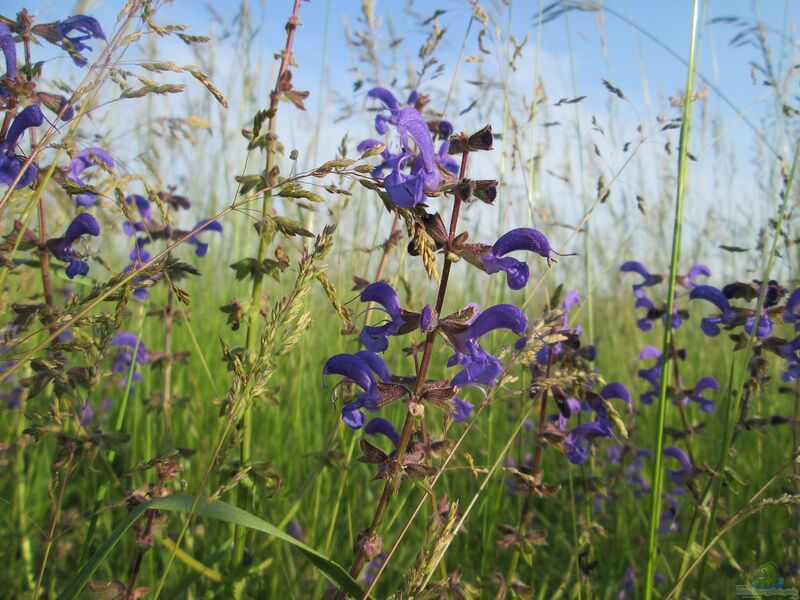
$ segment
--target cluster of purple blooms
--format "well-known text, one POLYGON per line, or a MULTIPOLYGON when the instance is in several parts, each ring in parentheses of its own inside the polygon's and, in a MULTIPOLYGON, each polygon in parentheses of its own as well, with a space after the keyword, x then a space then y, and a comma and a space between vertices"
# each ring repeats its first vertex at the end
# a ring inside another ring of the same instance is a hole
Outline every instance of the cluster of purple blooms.
MULTIPOLYGON (((195 247, 195 256, 206 257, 209 245, 200 239, 201 235, 208 231, 222 233, 223 229, 222 224, 217 221, 200 220, 190 232, 161 225, 155 220, 151 201, 139 194, 131 194, 125 198, 126 204, 138 214, 139 220, 123 222, 122 227, 126 236, 134 238, 134 246, 129 255, 130 263, 123 271, 128 272, 139 268, 153 258, 146 248, 153 240, 164 239, 169 245, 174 238, 182 238, 188 235, 186 243, 195 247)), ((135 289, 132 296, 141 302, 149 297, 149 289, 156 281, 145 277, 139 277, 134 280, 135 289)), ((186 197, 160 193, 159 199, 165 204, 175 209, 188 209, 192 205, 186 197)))
MULTIPOLYGON (((446 366, 460 368, 449 379, 435 383, 453 391, 453 396, 440 403, 455 422, 467 420, 473 411, 473 404, 460 398, 460 390, 470 387, 484 388, 496 385, 505 371, 501 360, 484 348, 482 338, 494 330, 508 330, 519 336, 527 330, 528 320, 523 312, 513 304, 500 304, 483 309, 473 303, 451 315, 440 315, 429 304, 416 311, 404 309, 394 289, 386 282, 376 281, 366 286, 358 296, 361 302, 373 305, 387 316, 379 324, 362 326, 359 338, 364 350, 332 356, 323 366, 323 375, 339 375, 362 390, 342 410, 342 421, 355 430, 364 427, 367 433, 383 435, 397 445, 399 437, 391 423, 379 417, 367 422, 367 412, 374 413, 390 402, 406 395, 412 399, 415 377, 392 376, 380 355, 388 349, 391 338, 417 332, 427 336, 441 333, 453 350, 446 366), (404 393, 397 394, 398 386, 405 389, 404 393)), ((453 126, 440 119, 428 125, 418 109, 426 100, 415 91, 402 106, 392 93, 383 88, 373 88, 366 96, 381 101, 383 109, 375 118, 375 129, 382 135, 395 129, 398 143, 391 139, 386 145, 375 139, 367 139, 357 147, 362 153, 381 145, 380 162, 372 172, 373 177, 380 179, 390 201, 397 207, 422 211, 426 197, 436 195, 456 183, 459 166, 448 154, 453 126)), ((532 252, 550 260, 553 253, 545 236, 535 229, 519 228, 502 235, 493 245, 469 244, 462 247, 468 262, 489 274, 505 271, 509 287, 515 290, 524 288, 530 276, 527 263, 507 255, 516 251, 532 252)), ((424 393, 413 401, 425 401, 424 393)))
MULTIPOLYGON (((375 119, 375 130, 382 135, 386 134, 391 126, 396 129, 399 139, 399 149, 394 153, 386 146, 381 153, 382 162, 373 170, 372 175, 377 178, 382 178, 384 187, 393 203, 402 208, 412 208, 425 200, 425 195, 437 193, 444 179, 453 179, 458 173, 459 166, 448 154, 450 136, 454 128, 446 121, 439 121, 435 128, 435 138, 442 140, 439 149, 435 150, 430 128, 416 107, 421 98, 416 91, 410 93, 406 105, 402 107, 391 91, 376 86, 367 93, 367 97, 379 100, 390 114, 379 113, 375 119), (411 147, 410 140, 414 142, 416 149, 411 147)), ((358 151, 364 152, 383 143, 375 139, 367 139, 358 144, 358 151)))
MULTIPOLYGON (((795 335, 800 327, 800 287, 789 294, 784 305, 779 304, 788 292, 775 281, 734 282, 718 288, 711 285, 698 283, 697 278, 711 276, 710 269, 703 265, 694 265, 686 275, 678 277, 677 282, 687 291, 689 301, 701 300, 711 304, 718 312, 700 319, 700 329, 707 337, 717 337, 725 330, 732 339, 741 343, 748 336, 755 336, 757 353, 763 348, 780 356, 785 362, 785 369, 782 375, 784 381, 800 380, 800 335, 788 340, 775 335, 776 327, 782 324, 794 325, 795 335), (763 296, 763 305, 757 313, 755 308, 733 304, 737 300, 750 302, 763 296)), ((680 529, 680 516, 683 499, 687 497, 687 483, 700 472, 686 451, 673 445, 664 449, 664 455, 675 463, 678 468, 667 470, 667 476, 673 487, 664 493, 664 507, 660 516, 660 527, 662 534, 677 533, 680 529)), ((641 262, 629 261, 621 266, 621 272, 638 274, 643 279, 632 286, 637 309, 646 309, 645 315, 636 322, 642 331, 649 331, 657 320, 667 324, 665 311, 658 308, 647 295, 647 289, 663 282, 663 275, 651 273, 641 262)), ((693 387, 686 386, 678 374, 676 386, 669 388, 670 396, 674 404, 684 407, 695 404, 702 415, 716 410, 716 404, 707 394, 721 388, 719 381, 710 375, 700 377, 693 387)), ((650 405, 657 395, 662 371, 666 360, 674 361, 676 366, 686 359, 686 350, 673 348, 668 356, 663 356, 661 350, 647 345, 641 352, 639 358, 654 363, 639 370, 638 374, 650 387, 639 396, 643 405, 650 405)), ((679 328, 688 316, 686 311, 676 309, 670 320, 670 327, 679 328)))
MULTIPOLYGON (((17 150, 22 137, 27 131, 41 126, 46 120, 38 102, 60 115, 62 120, 67 121, 73 118, 74 110, 66 98, 45 92, 35 92, 19 71, 17 65, 17 37, 27 39, 38 36, 67 50, 78 66, 86 66, 86 60, 80 52, 91 49, 85 42, 91 39, 105 39, 105 35, 96 19, 83 15, 74 15, 63 21, 31 26, 30 17, 23 11, 16 21, 0 18, 0 46, 5 62, 5 72, 0 79, 0 96, 7 108, 0 147, 0 183, 21 188, 29 186, 36 180, 39 171, 34 163, 26 165, 27 159, 17 150), (21 101, 35 101, 26 106, 11 120, 11 114, 21 101)), ((100 228, 96 219, 89 213, 80 213, 68 226, 63 236, 48 240, 46 246, 57 259, 67 264, 66 273, 69 278, 88 273, 89 266, 74 246, 83 236, 99 236, 100 228)), ((110 168, 114 165, 113 159, 100 148, 89 148, 78 153, 69 168, 68 180, 80 186, 86 186, 80 176, 81 172, 100 161, 110 168)), ((82 193, 75 198, 79 206, 88 207, 94 204, 97 195, 82 193)))

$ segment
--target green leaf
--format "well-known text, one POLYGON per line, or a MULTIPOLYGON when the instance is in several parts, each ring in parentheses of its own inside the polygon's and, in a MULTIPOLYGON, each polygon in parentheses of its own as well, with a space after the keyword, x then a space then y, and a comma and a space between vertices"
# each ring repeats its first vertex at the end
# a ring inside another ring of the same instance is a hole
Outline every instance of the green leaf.
MULTIPOLYGON (((209 503, 205 500, 200 500, 194 510, 194 515, 210 518, 266 533, 296 547, 315 567, 347 593, 358 598, 363 597, 363 592, 346 570, 337 563, 327 558, 314 549, 304 544, 270 523, 246 511, 221 501, 209 503)), ((114 529, 110 536, 70 581, 59 596, 60 600, 69 600, 77 598, 93 574, 139 517, 148 509, 186 513, 190 511, 194 499, 191 495, 175 494, 169 496, 152 500, 137 507, 114 529)))
POLYGON ((306 229, 297 221, 276 215, 273 220, 277 229, 286 236, 294 236, 298 235, 311 238, 315 236, 306 229))

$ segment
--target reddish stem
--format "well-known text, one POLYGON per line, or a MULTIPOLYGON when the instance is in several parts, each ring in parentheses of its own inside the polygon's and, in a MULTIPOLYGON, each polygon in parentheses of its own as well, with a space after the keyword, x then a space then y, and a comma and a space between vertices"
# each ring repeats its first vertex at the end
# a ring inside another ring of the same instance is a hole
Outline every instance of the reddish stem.
MULTIPOLYGON (((448 254, 454 238, 460 211, 461 201, 460 197, 456 194, 454 200, 449 229, 447 245, 445 249, 445 258, 436 301, 436 313, 440 315, 444 302, 452 263, 449 258, 448 254)), ((370 526, 362 538, 369 539, 374 535, 384 518, 391 498, 397 488, 391 481, 387 481, 385 485, 370 526)), ((436 332, 427 333, 423 354, 417 375, 412 401, 418 401, 430 364, 436 332)), ((404 457, 413 432, 414 416, 409 408, 406 417, 400 439, 395 452, 395 460, 399 462, 404 457)), ((358 577, 366 561, 366 557, 363 544, 359 544, 357 553, 349 573, 354 579, 358 577)), ((459 175, 459 179, 463 179, 465 175, 469 151, 463 151, 459 175)))

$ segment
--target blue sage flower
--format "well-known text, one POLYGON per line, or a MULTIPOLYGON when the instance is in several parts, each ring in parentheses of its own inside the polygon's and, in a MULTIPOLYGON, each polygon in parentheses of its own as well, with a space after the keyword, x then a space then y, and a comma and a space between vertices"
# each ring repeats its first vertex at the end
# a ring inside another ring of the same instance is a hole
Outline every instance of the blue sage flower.
POLYGON ((660 516, 660 530, 662 534, 676 533, 680 531, 680 510, 679 499, 685 495, 685 489, 682 487, 676 487, 664 493, 664 507, 660 516))
POLYGON ((647 268, 640 261, 627 261, 620 266, 620 271, 624 273, 636 273, 642 276, 642 281, 637 284, 633 284, 632 289, 635 295, 640 290, 646 287, 651 287, 663 282, 663 277, 658 274, 651 274, 647 268))
POLYGON ((353 429, 360 429, 366 420, 366 416, 362 409, 366 409, 373 412, 378 411, 378 403, 381 398, 381 393, 375 375, 385 382, 389 382, 390 376, 387 366, 378 355, 368 351, 360 351, 354 354, 338 354, 330 357, 323 367, 323 376, 332 374, 341 375, 354 383, 364 391, 353 401, 345 405, 342 411, 342 421, 353 429))
POLYGON ((600 437, 611 438, 614 424, 608 413, 605 403, 613 399, 621 399, 631 408, 631 401, 630 393, 624 385, 618 382, 613 382, 606 385, 599 393, 589 398, 588 403, 590 407, 596 414, 595 419, 591 422, 580 424, 569 432, 563 443, 563 448, 566 453, 568 460, 574 464, 583 464, 588 460, 591 450, 591 444, 593 440, 600 437))
MULTIPOLYGON (((771 319, 767 316, 766 312, 762 308, 760 318, 758 319, 758 323, 756 331, 756 336, 761 339, 769 337, 772 331, 774 325, 771 319)), ((749 316, 745 322, 745 330, 748 334, 752 334, 753 327, 755 323, 755 316, 749 316)))
POLYGON ((219 221, 201 220, 195 226, 192 231, 197 231, 187 239, 187 243, 196 247, 195 254, 200 257, 204 257, 207 253, 208 249, 208 243, 203 242, 197 237, 206 232, 211 231, 219 233, 222 233, 223 227, 219 221))
POLYGON ((529 277, 529 267, 526 263, 505 255, 511 252, 522 250, 533 252, 547 259, 548 264, 553 260, 552 256, 554 252, 550 247, 548 240, 540 231, 530 228, 517 228, 502 235, 482 258, 483 267, 486 273, 493 274, 501 270, 505 272, 509 287, 514 290, 522 289, 527 284, 529 277))
POLYGON ((637 371, 637 376, 644 379, 652 388, 639 396, 642 403, 648 405, 652 403, 655 396, 658 392, 660 381, 662 365, 663 364, 661 351, 655 347, 647 345, 643 348, 638 357, 642 360, 649 360, 656 359, 655 365, 651 367, 641 369, 637 371))
POLYGON ((696 384, 693 390, 688 393, 688 399, 698 403, 699 407, 702 412, 712 412, 715 410, 716 406, 714 401, 706 398, 702 395, 705 390, 719 390, 721 386, 715 377, 707 376, 701 378, 696 384))
MULTIPOLYGON (((137 336, 134 332, 120 331, 112 338, 111 345, 122 348, 114 360, 112 368, 114 372, 127 376, 133 366, 132 380, 137 381, 141 379, 141 375, 138 370, 138 366, 150 363, 150 353, 142 340, 139 340, 137 349, 137 336), (136 353, 134 357, 133 353, 134 348, 136 348, 136 353)), ((124 385, 125 379, 120 382, 124 385)))
POLYGON ((563 443, 563 447, 570 462, 578 465, 585 464, 590 455, 590 445, 593 440, 599 437, 611 438, 611 431, 605 424, 595 421, 579 425, 570 431, 563 443))
POLYGON ((36 34, 50 42, 61 47, 69 53, 76 66, 82 67, 86 65, 87 61, 81 53, 86 50, 93 50, 85 42, 93 39, 106 40, 106 37, 98 21, 92 17, 84 15, 73 15, 62 21, 35 25, 32 30, 36 34))
POLYGON ((151 230, 153 223, 153 219, 151 207, 151 203, 144 197, 138 194, 131 194, 124 199, 127 204, 135 204, 137 210, 142 220, 133 222, 125 221, 122 226, 126 235, 132 236, 137 232, 147 232, 151 230))
MULTIPOLYGON (((127 273, 140 268, 152 258, 150 254, 145 247, 152 241, 146 237, 137 237, 135 241, 135 246, 129 255, 131 262, 128 266, 126 266, 123 272, 127 273)), ((134 289, 132 293, 133 298, 139 301, 145 301, 149 296, 149 288, 153 283, 148 284, 145 282, 155 282, 157 277, 150 278, 146 277, 136 277, 132 282, 140 285, 134 289)))
POLYGON ((669 470, 667 474, 670 481, 681 486, 693 474, 694 468, 687 453, 679 448, 671 446, 664 449, 663 452, 664 455, 675 459, 679 462, 681 468, 677 470, 669 470))
POLYGON ((382 435, 391 441, 394 447, 396 448, 400 440, 400 436, 397 430, 391 422, 386 419, 379 417, 375 417, 370 420, 364 428, 364 433, 372 435, 382 435))
POLYGON ((89 266, 72 246, 84 235, 99 236, 100 230, 99 225, 95 218, 89 213, 80 213, 69 225, 63 237, 50 239, 47 243, 48 248, 58 260, 68 263, 66 274, 71 279, 78 275, 85 276, 89 270, 89 266))
MULTIPOLYGON (((67 179, 80 186, 87 186, 86 182, 82 179, 81 175, 86 169, 102 164, 109 168, 113 168, 115 164, 114 160, 111 155, 101 148, 97 147, 91 147, 80 151, 70 163, 67 179)), ((77 195, 75 200, 78 206, 87 207, 91 207, 96 203, 98 196, 92 193, 85 192, 77 195)))
MULTIPOLYGON (((13 35, 8 26, 4 23, 0 23, 0 49, 4 56, 6 69, 5 74, 2 78, 12 82, 16 80, 17 74, 16 42, 13 35)), ((7 97, 11 95, 7 88, 0 81, 0 96, 7 97)))
POLYGON ((393 203, 404 208, 411 208, 425 200, 425 192, 432 193, 438 191, 441 181, 441 177, 437 163, 432 136, 421 114, 412 106, 401 106, 393 94, 384 88, 376 87, 367 92, 367 97, 378 99, 389 112, 388 116, 382 113, 378 114, 375 121, 376 130, 382 134, 388 133, 389 125, 395 126, 399 135, 402 149, 401 155, 385 155, 385 163, 390 160, 392 165, 390 173, 384 177, 383 185, 393 203), (418 153, 413 155, 409 142, 409 138, 413 139, 418 153))
POLYGON ((523 312, 512 304, 501 304, 493 306, 478 314, 470 324, 463 331, 456 333, 447 333, 455 352, 446 364, 450 367, 460 365, 465 368, 451 380, 451 385, 459 387, 480 384, 490 386, 494 385, 503 370, 501 361, 488 353, 481 347, 479 340, 482 336, 496 329, 508 329, 517 334, 522 334, 526 329, 528 322, 523 312))
POLYGON ((391 320, 381 325, 364 325, 360 335, 360 340, 367 349, 372 352, 384 352, 388 347, 388 336, 397 335, 406 322, 401 316, 402 310, 398 296, 391 286, 381 281, 370 283, 362 292, 359 297, 361 302, 367 303, 372 302, 379 304, 391 320))
POLYGON ((689 270, 686 275, 679 275, 676 277, 676 281, 685 288, 691 290, 695 288, 699 284, 695 281, 699 277, 707 277, 711 276, 711 272, 709 268, 702 264, 694 264, 689 270))
POLYGON ((782 380, 787 382, 800 380, 800 336, 794 337, 794 339, 779 346, 778 351, 779 355, 786 361, 786 370, 782 375, 782 380))
POLYGON ((800 287, 792 291, 787 300, 784 311, 784 322, 789 323, 793 323, 796 331, 800 329, 800 287))
POLYGON ((450 415, 454 422, 464 422, 470 417, 473 411, 474 407, 473 403, 461 399, 461 398, 457 396, 453 398, 455 405, 455 409, 450 415))
MULTIPOLYGON (((28 128, 41 126, 45 119, 39 106, 34 104, 26 107, 15 117, 8 130, 5 137, 0 143, 0 182, 11 185, 20 173, 25 163, 25 158, 16 154, 16 146, 21 136, 28 128)), ((31 164, 27 168, 15 187, 20 188, 30 185, 35 179, 37 172, 35 165, 31 164)))
POLYGON ((731 307, 725 294, 719 289, 709 285, 701 285, 695 287, 690 293, 690 299, 700 299, 709 302, 719 309, 720 315, 713 317, 706 317, 701 320, 701 329, 708 337, 714 337, 720 333, 720 325, 730 325, 736 320, 737 312, 731 307))

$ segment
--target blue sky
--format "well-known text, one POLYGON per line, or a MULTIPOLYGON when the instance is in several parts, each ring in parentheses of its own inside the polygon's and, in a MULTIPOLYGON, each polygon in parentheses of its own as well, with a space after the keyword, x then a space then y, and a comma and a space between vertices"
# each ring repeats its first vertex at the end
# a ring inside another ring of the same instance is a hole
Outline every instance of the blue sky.
MULTIPOLYGON (((556 177, 543 182, 540 196, 553 204, 546 219, 575 225, 601 171, 606 181, 624 164, 621 142, 635 140, 637 126, 649 127, 660 117, 676 116, 668 98, 680 95, 686 81, 686 66, 651 38, 655 38, 682 58, 688 51, 692 3, 688 0, 618 0, 607 3, 603 14, 573 11, 543 26, 538 61, 535 47, 538 1, 513 1, 510 9, 498 0, 484 0, 492 21, 486 43, 493 54, 483 56, 483 63, 463 63, 455 79, 457 60, 472 11, 465 0, 434 0, 408 3, 397 0, 377 0, 374 11, 380 18, 378 45, 384 65, 397 65, 380 69, 381 85, 405 84, 407 71, 421 68, 417 52, 429 31, 419 21, 437 10, 444 11, 437 22, 448 31, 436 55, 445 69, 436 81, 425 80, 420 87, 440 101, 455 80, 455 94, 445 115, 466 131, 490 121, 497 132, 503 128, 502 94, 479 96, 467 82, 479 75, 500 77, 504 69, 501 57, 508 51, 508 24, 517 40, 532 35, 515 72, 508 75, 512 93, 530 100, 535 81, 543 81, 548 97, 546 118, 562 122, 560 131, 535 134, 548 137, 549 156, 566 156, 573 178, 567 186, 556 177), (580 162, 567 134, 578 123, 586 139, 600 147, 602 158, 582 155, 588 166, 576 175, 580 162), (620 103, 602 86, 604 78, 625 92, 626 101, 620 103), (586 96, 579 105, 553 106, 557 98, 586 96), (590 126, 593 115, 605 128, 602 136, 590 126), (404 40, 388 51, 391 31, 404 40), (457 114, 474 100, 479 108, 461 116, 457 114)), ((714 86, 696 112, 693 151, 700 160, 693 166, 687 232, 689 243, 702 238, 708 220, 713 218, 719 226, 714 243, 747 246, 774 210, 773 164, 741 117, 751 122, 785 156, 792 141, 785 128, 768 122, 775 112, 775 94, 753 75, 749 62, 760 62, 761 52, 752 42, 737 48, 730 41, 742 29, 728 23, 709 24, 710 19, 733 15, 745 22, 763 22, 776 64, 800 64, 795 33, 800 15, 800 2, 789 0, 713 0, 707 3, 703 21, 699 71, 714 86), (736 111, 724 103, 717 90, 736 106, 736 111)), ((287 146, 303 148, 313 130, 321 140, 314 154, 329 158, 346 132, 354 142, 372 135, 368 111, 338 122, 340 107, 333 96, 355 100, 355 105, 365 107, 365 88, 353 92, 353 56, 345 43, 343 22, 360 29, 360 0, 317 0, 302 4, 295 52, 300 68, 294 72, 295 88, 312 90, 307 112, 281 121, 281 136, 287 146)), ((178 0, 159 9, 159 23, 187 23, 192 32, 217 38, 215 83, 234 101, 238 100, 244 62, 230 33, 241 4, 237 2, 206 3, 178 0)), ((273 86, 275 63, 272 54, 284 45, 284 25, 292 0, 260 0, 248 5, 256 32, 251 59, 254 88, 266 91, 273 86)), ((662 137, 646 142, 638 170, 625 170, 613 191, 618 201, 641 193, 651 203, 670 192, 659 188, 664 178, 650 177, 663 167, 662 137)), ((110 33, 122 2, 81 2, 66 13, 61 2, 49 1, 27 4, 39 20, 54 20, 80 11, 95 16, 110 33)), ((195 62, 190 50, 177 40, 159 40, 159 57, 185 64, 195 62)), ((597 221, 602 228, 609 219, 621 219, 632 232, 639 226, 637 210, 610 208, 597 221)), ((620 252, 632 254, 653 240, 632 235, 621 243, 620 252)), ((482 56, 476 41, 478 26, 473 24, 464 55, 482 56)), ((26 3, 13 0, 4 2, 2 12, 10 17, 26 3)), ((496 176, 500 158, 496 158, 477 175, 496 176)), ((59 56, 59 51, 45 46, 36 50, 39 58, 59 56)), ((566 168, 546 156, 542 165, 560 173, 566 168)), ((508 181, 524 191, 524 173, 519 173, 508 181)), ((525 217, 523 194, 515 194, 520 219, 525 217)), ((473 223, 481 223, 484 214, 478 206, 471 212, 473 223)), ((235 130, 242 126, 232 109, 230 126, 235 130)), ((176 100, 165 100, 164 111, 175 110, 176 100)), ((68 60, 55 63, 72 70, 68 60)), ((524 130, 519 145, 527 147, 524 130)), ((797 97, 796 75, 791 93, 797 97)), ((409 90, 394 89, 401 96, 409 90)))

